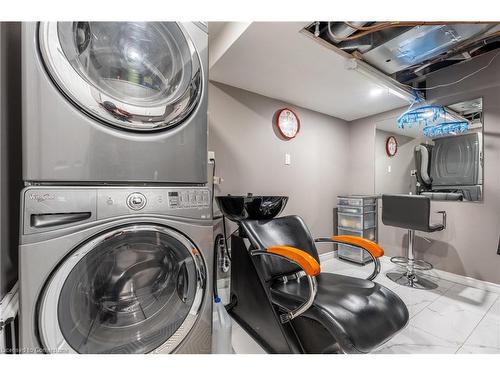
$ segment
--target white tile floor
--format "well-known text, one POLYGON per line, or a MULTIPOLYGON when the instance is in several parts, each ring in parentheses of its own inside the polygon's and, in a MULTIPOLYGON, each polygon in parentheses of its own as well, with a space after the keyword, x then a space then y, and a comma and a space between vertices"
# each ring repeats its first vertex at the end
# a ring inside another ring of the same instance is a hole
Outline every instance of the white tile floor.
MULTIPOLYGON (((408 326, 373 353, 392 353, 396 354, 427 353, 445 354, 452 353, 485 353, 500 354, 500 295, 495 293, 455 283, 435 277, 428 277, 438 284, 438 288, 430 291, 417 290, 397 285, 386 277, 385 273, 395 268, 388 260, 384 258, 381 272, 375 281, 389 288, 399 295, 407 305, 410 313, 410 320, 408 326)), ((322 262, 322 272, 330 272, 364 278, 372 272, 371 264, 363 267, 337 259, 332 258, 322 262)), ((235 353, 240 354, 260 354, 265 352, 237 323, 233 322, 232 340, 235 353)))

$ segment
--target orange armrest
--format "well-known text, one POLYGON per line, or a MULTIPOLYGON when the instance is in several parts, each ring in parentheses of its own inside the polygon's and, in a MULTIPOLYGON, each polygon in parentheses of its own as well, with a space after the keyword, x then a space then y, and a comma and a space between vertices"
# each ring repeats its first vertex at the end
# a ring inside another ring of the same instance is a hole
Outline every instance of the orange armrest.
POLYGON ((382 247, 381 247, 376 243, 370 240, 363 238, 355 236, 345 235, 338 235, 331 238, 334 242, 351 245, 357 246, 362 248, 370 253, 373 257, 378 258, 384 255, 384 251, 382 247))
POLYGON ((316 259, 306 252, 297 248, 289 246, 273 246, 268 248, 267 247, 267 252, 273 254, 279 255, 289 259, 296 263, 304 270, 307 275, 311 276, 315 276, 319 274, 321 270, 320 265, 316 260, 316 259))

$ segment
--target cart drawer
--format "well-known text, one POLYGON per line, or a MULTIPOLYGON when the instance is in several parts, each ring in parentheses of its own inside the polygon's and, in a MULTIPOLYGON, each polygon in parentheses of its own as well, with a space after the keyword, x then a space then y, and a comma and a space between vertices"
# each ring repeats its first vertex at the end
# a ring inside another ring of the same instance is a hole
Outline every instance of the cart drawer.
POLYGON ((367 252, 360 248, 348 245, 342 244, 338 244, 338 254, 339 258, 344 259, 355 262, 360 264, 364 264, 373 260, 367 252))
POLYGON ((372 197, 355 197, 352 196, 348 197, 338 197, 338 205, 343 206, 356 206, 375 205, 376 203, 376 198, 372 197))
POLYGON ((349 235, 361 237, 374 241, 375 241, 376 237, 375 232, 375 228, 371 228, 363 230, 359 230, 340 227, 338 229, 338 234, 341 235, 349 235))
POLYGON ((340 206, 340 204, 337 208, 338 212, 341 213, 362 214, 368 212, 373 212, 377 209, 375 205, 355 206, 340 206))
POLYGON ((338 223, 339 227, 357 229, 355 230, 367 229, 375 227, 375 212, 371 212, 362 214, 356 214, 342 213, 338 212, 338 223))

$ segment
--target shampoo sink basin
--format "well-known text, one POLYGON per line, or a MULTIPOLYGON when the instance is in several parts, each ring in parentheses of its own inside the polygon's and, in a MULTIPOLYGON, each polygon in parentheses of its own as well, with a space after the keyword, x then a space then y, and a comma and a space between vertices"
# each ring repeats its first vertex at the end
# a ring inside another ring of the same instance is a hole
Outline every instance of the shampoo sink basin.
POLYGON ((220 209, 225 216, 232 221, 237 222, 248 219, 253 220, 268 220, 273 218, 282 212, 289 198, 285 196, 256 196, 249 194, 246 196, 235 196, 229 195, 216 197, 217 202, 220 209))

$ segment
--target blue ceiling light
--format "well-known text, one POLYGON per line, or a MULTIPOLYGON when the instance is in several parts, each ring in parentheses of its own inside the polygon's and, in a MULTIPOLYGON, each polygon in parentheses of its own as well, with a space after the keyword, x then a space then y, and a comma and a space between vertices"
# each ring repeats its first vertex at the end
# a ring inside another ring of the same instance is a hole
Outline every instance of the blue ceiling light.
POLYGON ((469 129, 469 123, 466 121, 456 121, 452 122, 446 122, 435 125, 428 126, 423 128, 423 134, 427 137, 431 137, 429 138, 440 136, 451 134, 457 134, 467 132, 469 129))
POLYGON ((414 126, 428 126, 437 122, 441 118, 445 117, 446 113, 444 107, 437 105, 422 105, 416 108, 412 108, 413 105, 397 119, 398 127, 402 129, 410 128, 414 126))
POLYGON ((398 127, 402 129, 408 129, 416 126, 421 127, 424 136, 431 138, 445 135, 463 133, 469 130, 469 122, 463 117, 449 110, 445 107, 440 105, 428 105, 418 92, 415 92, 415 100, 410 106, 408 110, 403 113, 397 120, 398 127))

